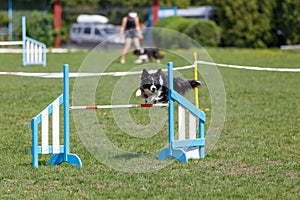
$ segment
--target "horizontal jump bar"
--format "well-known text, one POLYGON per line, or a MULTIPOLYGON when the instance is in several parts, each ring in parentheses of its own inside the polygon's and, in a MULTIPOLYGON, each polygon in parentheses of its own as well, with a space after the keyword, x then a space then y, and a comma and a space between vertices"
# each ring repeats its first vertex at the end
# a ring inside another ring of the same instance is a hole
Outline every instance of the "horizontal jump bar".
POLYGON ((123 108, 138 108, 155 107, 168 107, 168 103, 163 103, 165 104, 136 104, 118 105, 105 105, 87 106, 70 106, 70 110, 89 110, 102 109, 106 109, 123 108))

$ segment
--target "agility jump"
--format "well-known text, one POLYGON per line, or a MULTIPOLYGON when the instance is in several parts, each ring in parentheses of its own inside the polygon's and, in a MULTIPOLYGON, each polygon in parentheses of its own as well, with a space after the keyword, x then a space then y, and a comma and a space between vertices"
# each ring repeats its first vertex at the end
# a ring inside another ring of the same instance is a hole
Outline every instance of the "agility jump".
POLYGON ((75 154, 70 153, 70 137, 69 114, 70 110, 91 110, 98 109, 131 108, 167 107, 168 107, 168 147, 164 148, 159 152, 158 159, 163 161, 169 157, 173 157, 177 159, 181 162, 187 162, 189 158, 197 159, 198 158, 204 158, 204 149, 205 145, 204 130, 204 124, 206 120, 206 116, 204 112, 199 109, 194 105, 173 89, 173 62, 168 62, 168 103, 162 104, 140 104, 118 105, 85 106, 69 106, 69 66, 65 63, 63 71, 64 90, 62 94, 35 117, 31 119, 32 141, 32 165, 36 168, 38 168, 38 154, 53 154, 49 161, 50 165, 57 165, 65 162, 82 168, 82 163, 79 157, 75 154), (59 132, 59 106, 63 104, 64 110, 64 137, 63 145, 60 145, 59 132), (175 139, 174 124, 175 117, 174 114, 174 103, 178 102, 178 139, 175 139), (186 139, 185 126, 185 115, 186 109, 189 113, 189 132, 188 139, 186 139), (52 115, 52 145, 49 145, 49 119, 49 115, 52 115), (41 145, 39 145, 39 124, 41 124, 41 145), (198 119, 198 127, 196 125, 198 119), (196 133, 198 128, 198 134, 196 133))
POLYGON ((13 45, 11 46, 18 45, 22 45, 22 62, 23 66, 32 65, 41 65, 46 66, 46 46, 45 44, 26 36, 26 19, 24 15, 22 18, 22 41, 6 41, 0 42, 0 46, 4 46, 13 45))

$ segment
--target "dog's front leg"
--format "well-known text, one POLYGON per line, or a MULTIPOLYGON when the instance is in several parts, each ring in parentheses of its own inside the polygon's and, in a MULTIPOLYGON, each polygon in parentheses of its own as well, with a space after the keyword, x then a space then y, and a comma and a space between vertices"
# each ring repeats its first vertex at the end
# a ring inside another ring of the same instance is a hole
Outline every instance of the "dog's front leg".
POLYGON ((162 91, 158 91, 156 98, 155 96, 155 101, 162 102, 163 100, 165 95, 164 95, 162 91))
POLYGON ((157 100, 158 96, 158 94, 156 93, 152 95, 145 99, 147 100, 144 102, 149 103, 153 102, 155 104, 157 100))

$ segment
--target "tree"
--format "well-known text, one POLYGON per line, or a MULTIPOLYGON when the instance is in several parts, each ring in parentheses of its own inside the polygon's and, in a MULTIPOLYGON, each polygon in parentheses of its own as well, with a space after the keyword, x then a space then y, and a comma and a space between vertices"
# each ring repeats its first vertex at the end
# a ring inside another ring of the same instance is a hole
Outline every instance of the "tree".
POLYGON ((223 45, 230 46, 254 47, 277 46, 285 43, 290 44, 296 44, 300 43, 300 0, 238 0, 192 0, 192 5, 211 5, 216 6, 218 14, 218 24, 221 26, 223 35, 222 34, 223 45))
POLYGON ((272 22, 273 28, 276 32, 277 39, 276 37, 274 41, 278 44, 285 42, 288 44, 299 44, 300 42, 300 1, 296 0, 276 0, 276 4, 277 4, 273 11, 273 15, 272 22), (285 41, 280 41, 280 40, 284 40, 285 41))
POLYGON ((64 6, 69 7, 73 7, 87 9, 93 9, 97 8, 100 2, 100 0, 71 0, 73 1, 67 0, 61 0, 63 5, 64 6))
MULTIPOLYGON (((217 23, 222 30, 222 45, 227 46, 250 47, 262 47, 277 46, 284 43, 293 44, 300 43, 300 0, 192 0, 188 1, 184 0, 159 0, 160 6, 176 6, 182 8, 193 6, 211 5, 216 7, 218 18, 217 23)), ((121 19, 127 12, 129 7, 134 7, 138 10, 142 21, 145 20, 147 13, 147 7, 152 4, 152 0, 133 0, 129 1, 113 0, 76 0, 70 1, 66 0, 62 0, 65 11, 65 19, 68 24, 75 21, 77 16, 82 12, 94 14, 102 14, 106 15, 111 19, 111 23, 120 24, 121 19)))
POLYGON ((223 31, 222 39, 223 45, 227 46, 250 47, 266 47, 271 39, 271 24, 272 10, 275 4, 270 1, 251 0, 235 1, 229 0, 225 1, 221 1, 215 0, 217 2, 218 16, 219 14, 218 21, 223 31))

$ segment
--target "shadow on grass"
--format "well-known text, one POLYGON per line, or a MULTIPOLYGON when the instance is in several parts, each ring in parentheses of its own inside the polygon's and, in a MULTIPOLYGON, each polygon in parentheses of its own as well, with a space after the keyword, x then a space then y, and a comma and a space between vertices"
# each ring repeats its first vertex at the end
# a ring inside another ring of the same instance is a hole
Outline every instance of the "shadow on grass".
POLYGON ((139 158, 143 156, 142 154, 134 154, 126 153, 119 155, 113 157, 116 159, 124 159, 128 160, 136 158, 139 158))

